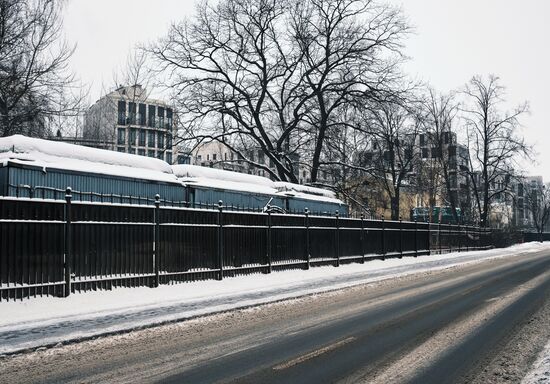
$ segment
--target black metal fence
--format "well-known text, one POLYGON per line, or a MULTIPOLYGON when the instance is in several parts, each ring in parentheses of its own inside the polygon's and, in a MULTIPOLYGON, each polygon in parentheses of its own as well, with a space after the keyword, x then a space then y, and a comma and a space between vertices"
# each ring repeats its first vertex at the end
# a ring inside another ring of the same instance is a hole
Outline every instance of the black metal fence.
POLYGON ((307 211, 300 215, 225 211, 221 201, 217 210, 210 210, 161 206, 159 197, 153 206, 73 201, 69 189, 63 201, 22 198, 0 198, 0 300, 25 298, 45 295, 69 296, 72 292, 105 289, 120 286, 132 287, 147 286, 205 279, 221 279, 225 277, 253 273, 269 273, 274 270, 307 269, 316 265, 335 265, 379 259, 424 255, 434 252, 465 251, 492 247, 491 231, 477 227, 340 217, 312 216, 307 211))

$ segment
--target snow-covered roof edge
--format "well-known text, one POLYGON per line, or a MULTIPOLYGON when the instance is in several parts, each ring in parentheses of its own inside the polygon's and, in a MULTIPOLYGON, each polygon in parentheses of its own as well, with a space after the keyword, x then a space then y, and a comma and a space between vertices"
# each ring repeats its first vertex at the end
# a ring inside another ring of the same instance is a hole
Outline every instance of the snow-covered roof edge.
POLYGON ((14 135, 0 139, 0 158, 19 159, 27 161, 31 160, 49 163, 63 164, 72 160, 77 160, 83 162, 143 169, 169 174, 173 173, 169 164, 159 159, 136 155, 88 147, 66 143, 35 138, 31 138, 21 135, 14 135))

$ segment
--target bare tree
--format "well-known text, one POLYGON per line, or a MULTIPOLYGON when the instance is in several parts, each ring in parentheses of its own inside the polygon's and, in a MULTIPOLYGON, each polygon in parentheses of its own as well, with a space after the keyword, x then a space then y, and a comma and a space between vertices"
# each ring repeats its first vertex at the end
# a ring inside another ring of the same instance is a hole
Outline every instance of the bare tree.
POLYGON ((547 184, 537 183, 535 187, 528 190, 525 196, 526 205, 532 216, 534 227, 541 236, 541 242, 542 240, 542 234, 550 217, 550 186, 547 184))
POLYGON ((399 9, 369 0, 311 0, 298 2, 292 13, 292 33, 302 58, 302 79, 312 97, 309 101, 312 105, 307 114, 309 122, 313 128, 312 135, 311 180, 316 183, 321 165, 325 143, 331 129, 339 129, 352 121, 342 119, 345 115, 340 113, 341 107, 357 102, 363 104, 370 99, 384 97, 395 92, 403 77, 397 69, 402 58, 400 53, 402 37, 410 30, 399 9))
POLYGON ((337 111, 339 107, 360 97, 388 89, 397 76, 399 38, 408 30, 398 11, 367 0, 309 0, 300 2, 291 0, 223 0, 214 5, 207 2, 199 4, 195 18, 172 26, 167 37, 149 50, 158 61, 159 67, 168 73, 168 85, 175 89, 185 134, 199 144, 207 139, 220 141, 237 153, 241 159, 253 166, 264 170, 274 178, 296 182, 296 158, 311 166, 312 181, 316 182, 326 138, 330 129, 344 126, 346 122, 338 121, 337 111), (274 167, 261 163, 248 156, 246 148, 259 148, 274 167))
POLYGON ((304 141, 304 137, 294 133, 303 116, 307 96, 297 78, 300 57, 289 42, 286 33, 286 1, 272 0, 224 0, 215 5, 204 2, 199 4, 195 18, 172 26, 167 37, 149 50, 158 61, 160 67, 169 73, 169 85, 176 91, 175 96, 186 136, 199 144, 204 141, 213 140, 220 141, 238 154, 241 160, 264 170, 274 178, 296 182, 294 155, 304 141), (248 157, 245 148, 259 148, 274 165, 275 170, 248 157))
MULTIPOLYGON (((125 100, 134 104, 149 97, 149 86, 152 82, 152 72, 148 66, 148 57, 146 53, 139 49, 135 49, 128 56, 125 64, 114 73, 110 83, 102 86, 102 94, 106 95, 114 93, 124 97, 125 100)), ((116 142, 118 116, 117 103, 116 98, 104 97, 96 102, 93 113, 87 113, 85 124, 86 126, 84 138, 98 142, 108 147, 116 142)), ((135 124, 139 120, 138 115, 138 111, 133 110, 127 118, 129 123, 135 124)))
POLYGON ((47 0, 0 0, 0 135, 6 136, 18 133, 42 137, 50 134, 52 118, 61 115, 72 115, 78 112, 83 95, 78 94, 80 90, 75 81, 74 75, 68 71, 68 62, 75 49, 62 40, 61 1, 47 0))
POLYGON ((402 189, 411 183, 410 176, 418 160, 418 152, 416 148, 416 140, 420 130, 420 125, 416 113, 395 102, 378 102, 371 105, 367 115, 368 123, 366 130, 371 139, 371 154, 364 162, 371 165, 369 173, 385 191, 389 197, 391 208, 391 220, 398 220, 400 216, 400 202, 402 189))
POLYGON ((362 118, 363 114, 354 107, 347 106, 339 108, 339 112, 344 120, 350 123, 328 131, 323 155, 320 161, 321 173, 314 185, 334 190, 354 210, 370 213, 367 201, 362 201, 360 196, 364 188, 366 172, 371 171, 369 164, 365 164, 362 160, 364 155, 368 150, 369 138, 363 130, 355 128, 363 125, 362 118))
POLYGON ((498 196, 509 191, 514 170, 518 156, 529 156, 529 148, 518 131, 520 126, 519 118, 528 111, 527 103, 519 105, 512 112, 502 112, 500 108, 504 94, 504 89, 499 83, 499 78, 492 75, 485 78, 478 76, 474 76, 467 85, 464 92, 468 98, 469 103, 463 110, 466 123, 470 161, 470 176, 474 199, 482 226, 489 226, 489 212, 492 201, 498 196))
POLYGON ((439 183, 439 178, 441 181, 445 199, 450 206, 455 222, 459 222, 457 210, 459 203, 457 194, 453 191, 457 186, 458 173, 456 162, 458 154, 457 148, 456 135, 453 131, 453 123, 458 111, 458 105, 453 94, 438 94, 434 89, 429 88, 427 97, 423 104, 425 112, 422 121, 424 127, 425 137, 431 151, 428 162, 432 169, 428 174, 436 179, 435 183, 439 183))

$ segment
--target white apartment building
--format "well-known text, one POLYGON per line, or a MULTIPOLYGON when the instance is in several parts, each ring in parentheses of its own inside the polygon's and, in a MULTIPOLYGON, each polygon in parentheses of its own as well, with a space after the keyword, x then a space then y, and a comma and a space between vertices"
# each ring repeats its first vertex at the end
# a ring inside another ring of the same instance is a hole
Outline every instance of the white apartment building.
POLYGON ((83 138, 92 142, 96 142, 104 148, 132 154, 159 158, 171 164, 175 161, 176 157, 173 145, 173 140, 175 133, 174 114, 172 108, 164 101, 149 98, 146 90, 140 85, 122 87, 102 97, 86 111, 84 118, 83 138))

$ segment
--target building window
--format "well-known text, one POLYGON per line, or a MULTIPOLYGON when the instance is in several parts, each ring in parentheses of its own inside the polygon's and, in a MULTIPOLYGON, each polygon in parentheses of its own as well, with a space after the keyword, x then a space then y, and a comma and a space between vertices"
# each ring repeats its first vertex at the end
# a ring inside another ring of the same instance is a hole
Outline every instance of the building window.
POLYGON ((129 105, 129 116, 128 118, 129 124, 135 125, 136 123, 136 105, 134 102, 130 102, 129 105))
MULTIPOLYGON (((177 159, 177 163, 180 164, 190 164, 190 156, 186 155, 178 155, 177 159)), ((172 156, 171 152, 169 155, 172 156)))
POLYGON ((166 139, 166 149, 172 149, 172 136, 171 134, 167 134, 166 139))
POLYGON ((121 125, 125 125, 126 115, 126 102, 121 100, 119 101, 118 102, 118 124, 121 125))
POLYGON ((148 110, 148 126, 151 127, 155 127, 155 106, 153 105, 149 105, 148 110))
POLYGON ((157 109, 158 113, 158 128, 166 128, 164 125, 164 108, 159 106, 157 109))
POLYGON ((209 161, 210 159, 210 157, 208 153, 207 155, 207 159, 205 160, 209 161))
POLYGON ((139 110, 138 119, 139 125, 144 126, 146 125, 146 105, 144 104, 139 104, 139 110))
POLYGON ((214 161, 218 160, 217 159, 217 154, 214 153, 212 158, 213 158, 214 161))
POLYGON ((163 160, 164 160, 164 152, 159 150, 157 153, 157 158, 163 160))
POLYGON ((425 134, 421 134, 420 137, 420 146, 424 146, 425 144, 425 134))
POLYGON ((168 130, 172 130, 173 120, 173 113, 172 109, 168 108, 166 111, 167 124, 167 128, 168 130))
POLYGON ((146 131, 142 129, 140 129, 139 132, 139 146, 145 146, 146 142, 146 131))
POLYGON ((166 157, 165 161, 170 164, 172 164, 172 154, 171 152, 167 152, 166 155, 166 157))
POLYGON ((118 128, 118 132, 117 141, 118 144, 125 144, 125 128, 118 128))
POLYGON ((139 148, 138 151, 138 155, 145 156, 145 149, 141 148, 139 148))
POLYGON ((155 157, 155 151, 153 150, 148 150, 148 157, 155 157))
POLYGON ((137 153, 136 152, 135 148, 129 148, 128 151, 128 153, 133 154, 137 153))
POLYGON ((125 148, 123 147, 117 147, 117 151, 120 152, 124 153, 125 152, 125 148))
POLYGON ((131 128, 130 130, 129 137, 129 145, 131 146, 135 146, 136 144, 136 139, 137 131, 135 128, 131 128))
POLYGON ((149 131, 148 132, 148 141, 147 146, 150 147, 155 147, 155 132, 151 130, 149 131))
POLYGON ((197 155, 197 161, 200 162, 202 161, 202 156, 201 155, 197 155))
POLYGON ((157 137, 157 144, 158 148, 164 148, 164 133, 160 132, 158 132, 157 137))

